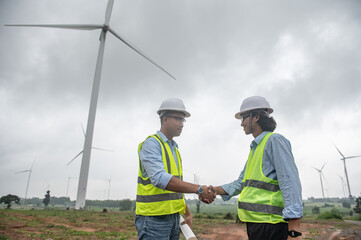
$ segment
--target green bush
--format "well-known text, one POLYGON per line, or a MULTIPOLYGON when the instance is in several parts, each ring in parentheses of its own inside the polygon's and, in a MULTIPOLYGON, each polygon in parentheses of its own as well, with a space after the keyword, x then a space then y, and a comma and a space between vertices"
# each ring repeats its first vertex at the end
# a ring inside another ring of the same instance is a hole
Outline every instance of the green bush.
POLYGON ((316 206, 315 205, 312 209, 312 213, 315 214, 319 214, 320 212, 320 208, 316 206))
POLYGON ((332 209, 330 210, 332 211, 327 211, 322 213, 318 215, 317 219, 321 219, 319 220, 326 219, 338 219, 342 220, 341 212, 338 209, 334 208, 332 209))
POLYGON ((224 219, 233 220, 233 216, 232 213, 227 213, 224 217, 224 219))
POLYGON ((1 234, 0 234, 0 240, 8 240, 11 239, 6 236, 1 234))
POLYGON ((351 204, 347 202, 342 202, 342 207, 347 208, 351 209, 349 208, 351 208, 351 204))

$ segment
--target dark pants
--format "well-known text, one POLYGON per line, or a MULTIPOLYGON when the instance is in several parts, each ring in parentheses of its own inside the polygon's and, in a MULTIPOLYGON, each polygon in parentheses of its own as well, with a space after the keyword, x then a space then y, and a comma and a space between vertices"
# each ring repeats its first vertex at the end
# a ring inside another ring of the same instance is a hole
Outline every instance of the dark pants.
POLYGON ((248 222, 247 225, 247 232, 249 240, 286 240, 288 237, 288 224, 286 223, 271 224, 269 223, 252 223, 248 222))

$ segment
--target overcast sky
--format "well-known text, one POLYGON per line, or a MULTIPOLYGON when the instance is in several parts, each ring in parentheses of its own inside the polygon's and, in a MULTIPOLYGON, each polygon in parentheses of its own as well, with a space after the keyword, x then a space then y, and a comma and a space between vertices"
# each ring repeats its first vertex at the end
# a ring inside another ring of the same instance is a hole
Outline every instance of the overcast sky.
MULTIPOLYGON (((93 150, 90 165, 87 199, 112 199, 135 198, 138 167, 137 147, 140 142, 161 128, 156 112, 164 99, 170 97, 181 98, 192 115, 185 124, 182 135, 175 139, 179 145, 185 171, 185 180, 192 182, 194 174, 199 177, 200 184, 220 185, 237 179, 246 161, 252 136, 246 136, 234 115, 239 109, 243 99, 252 95, 266 96, 274 110, 273 116, 278 124, 276 131, 290 140, 303 187, 303 198, 322 197, 319 173, 312 167, 319 168, 326 162, 323 172, 326 197, 344 197, 341 177, 345 178, 341 157, 333 145, 334 143, 345 156, 361 155, 361 2, 357 0, 302 1, 184 0, 115 0, 110 25, 118 33, 175 76, 177 80, 172 79, 110 34, 107 35, 93 146, 106 149, 113 152, 93 150)), ((86 128, 95 65, 99 44, 100 30, 84 31, 42 28, 4 27, 4 24, 18 23, 29 24, 103 24, 107 0, 61 1, 31 0, 0 0, 0 196, 8 194, 25 195, 28 173, 14 173, 32 168, 28 197, 43 197, 48 189, 52 196, 68 196, 75 201, 81 158, 66 166, 69 161, 83 149, 84 140, 81 124, 86 128)), ((352 195, 361 196, 361 158, 346 160, 352 195)))

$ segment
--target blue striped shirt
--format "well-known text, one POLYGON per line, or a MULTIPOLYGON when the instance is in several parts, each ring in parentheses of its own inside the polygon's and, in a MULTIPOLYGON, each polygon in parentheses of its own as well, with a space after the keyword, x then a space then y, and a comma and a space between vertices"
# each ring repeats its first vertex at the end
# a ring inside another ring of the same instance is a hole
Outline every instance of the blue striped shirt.
MULTIPOLYGON (((284 203, 283 218, 287 220, 297 218, 301 218, 303 214, 302 193, 302 189, 297 168, 293 156, 290 143, 286 138, 279 134, 272 134, 269 138, 266 144, 263 157, 262 168, 264 175, 269 178, 274 180, 278 180, 284 203)), ((240 194, 242 189, 241 184, 244 177, 246 167, 246 163, 238 179, 230 183, 221 186, 228 195, 222 196, 223 200, 228 200, 232 197, 240 194)), ((251 149, 256 149, 258 145, 266 134, 270 132, 264 131, 251 142, 251 149)))

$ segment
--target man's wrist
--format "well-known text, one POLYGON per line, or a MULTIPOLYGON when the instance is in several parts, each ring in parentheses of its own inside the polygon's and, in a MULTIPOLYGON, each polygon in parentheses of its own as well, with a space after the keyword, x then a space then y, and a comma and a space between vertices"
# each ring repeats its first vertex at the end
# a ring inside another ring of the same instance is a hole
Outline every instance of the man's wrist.
POLYGON ((196 192, 198 196, 201 196, 203 193, 204 192, 202 186, 198 185, 198 187, 197 192, 196 192))
POLYGON ((301 236, 302 236, 302 233, 295 230, 289 230, 288 233, 288 235, 294 238, 301 236))

